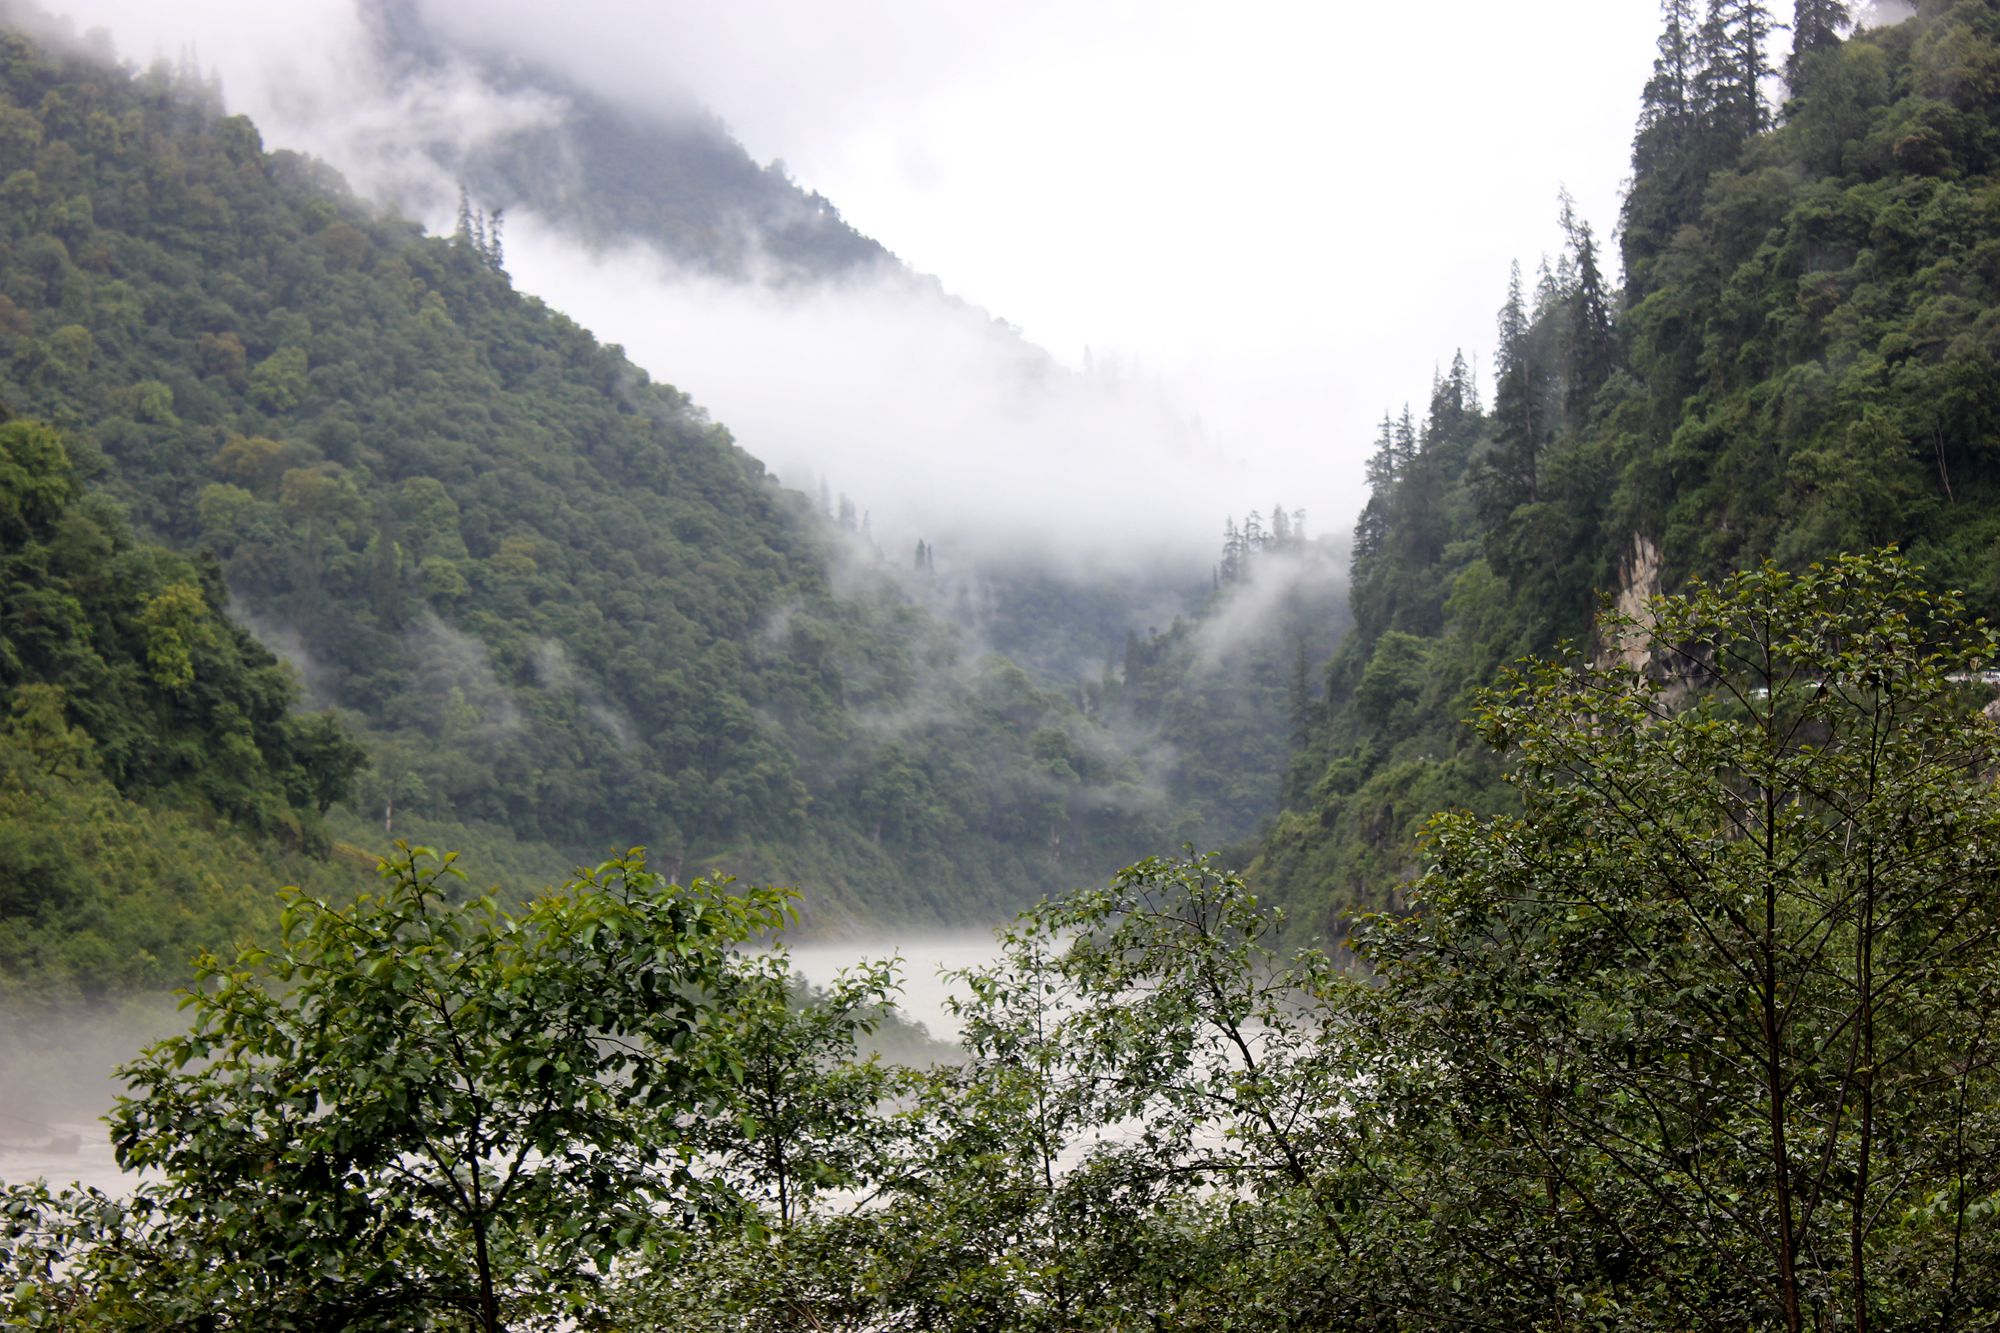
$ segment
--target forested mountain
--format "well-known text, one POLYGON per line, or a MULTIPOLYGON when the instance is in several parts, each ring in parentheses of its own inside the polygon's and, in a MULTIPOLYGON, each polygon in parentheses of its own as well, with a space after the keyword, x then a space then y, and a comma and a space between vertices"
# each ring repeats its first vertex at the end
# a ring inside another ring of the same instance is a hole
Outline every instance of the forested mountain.
POLYGON ((294 662, 309 702, 334 709, 370 755, 335 832, 372 846, 402 834, 523 844, 536 874, 614 846, 649 843, 666 865, 689 861, 811 883, 821 912, 961 917, 1033 899, 1052 878, 1088 877, 1155 845, 1175 817, 1110 733, 1010 662, 978 655, 910 602, 885 564, 769 477, 691 402, 508 282, 492 237, 429 238, 351 197, 315 162, 263 149, 250 123, 222 115, 205 89, 162 65, 135 75, 10 34, 0 49, 0 398, 58 431, 78 484, 147 540, 213 560, 208 593, 294 662))
POLYGON ((1765 100, 1771 17, 1767 7, 1668 0, 1655 70, 1644 96, 1622 226, 1623 290, 1607 288, 1597 236, 1563 204, 1564 252, 1528 283, 1517 270, 1499 316, 1499 358, 1485 400, 1460 360, 1434 384, 1428 403, 1386 421, 1370 469, 1371 497, 1354 534, 1354 633, 1331 663, 1311 745, 1252 877, 1332 930, 1347 909, 1388 904, 1416 864, 1416 832, 1431 812, 1457 803, 1488 811, 1511 805, 1495 760, 1459 722, 1501 664, 1565 638, 1588 640, 1599 588, 1636 613, 1647 596, 1770 557, 1788 566, 1893 542, 1986 616, 2000 606, 2000 102, 2000 18, 1989 4, 1923 3, 1913 19, 1841 40, 1842 6, 1799 4, 1782 105, 1765 100))
MULTIPOLYGON (((1256 611, 1255 692, 1290 703, 1288 805, 1252 870, 1153 858, 1037 906, 961 979, 961 1059, 900 1069, 856 1054, 895 989, 892 963, 846 972, 831 990, 792 987, 784 958, 741 947, 784 918, 784 894, 658 874, 611 858, 524 905, 449 888, 450 858, 406 850, 343 901, 290 898, 282 939, 202 956, 187 1031, 149 1047, 108 1119, 129 1192, 0 1185, 0 1301, 26 1327, 1371 1330, 1991 1329, 2000 1313, 2000 11, 1985 0, 1927 0, 1905 24, 1841 40, 1845 13, 1797 0, 1783 107, 1767 107, 1769 11, 1754 0, 1668 0, 1611 290, 1595 233, 1566 206, 1564 251, 1501 308, 1498 365, 1483 388, 1461 357, 1383 424, 1353 545, 1353 616, 1316 699, 1310 657, 1327 611, 1282 574, 1324 555, 1290 514, 1230 523, 1210 598, 1197 615, 1129 642, 1073 714, 1005 661, 954 667, 948 637, 672 393, 511 292, 474 232, 426 242, 309 184, 168 92, 2 46, 16 100, 0 117, 1 189, 38 210, 10 242, 8 391, 61 421, 0 423, 0 812, 122 801, 137 845, 206 813, 308 843, 354 758, 328 720, 286 712, 282 677, 223 621, 220 570, 252 590, 366 739, 414 762, 527 760, 542 784, 571 708, 614 736, 639 707, 616 671, 671 673, 727 757, 811 797, 788 832, 748 790, 714 829, 775 827, 773 854, 911 838, 898 808, 949 828, 952 796, 913 739, 892 803, 808 784, 852 753, 861 773, 903 736, 961 749, 1003 796, 1023 739, 1048 793, 1086 779, 1097 722, 1143 723, 1222 757, 1181 795, 1236 809, 1227 769, 1272 762, 1268 731, 1231 752, 1201 665, 1256 611), (1369 914, 1344 959, 1319 948, 1344 906, 1399 905, 1415 821, 1431 822, 1413 910, 1369 914), (749 626, 671 576, 682 561, 777 613, 749 626), (367 409, 328 395, 362 373, 350 328, 392 349, 364 371, 390 388, 367 409), (151 485, 150 454, 182 450, 210 476, 190 496, 151 485), (219 563, 135 538, 107 496, 150 529, 219 543, 219 563), (186 370, 166 354, 182 306, 215 318, 186 370), (124 210, 141 200, 187 230, 191 265, 124 210), (546 528, 481 481, 490 473, 559 514, 546 528), (266 309, 243 266, 295 294, 266 309), (360 664, 326 628, 363 640, 387 665, 360 664)), ((534 788, 550 822, 607 815, 560 784, 534 788)), ((473 809, 512 795, 496 780, 453 789, 473 809)), ((628 743, 649 761, 675 743, 634 725, 628 743)))
POLYGON ((1305 511, 1272 506, 1268 528, 1261 512, 1251 511, 1240 528, 1229 518, 1209 597, 1192 615, 1175 617, 1165 629, 1127 630, 1121 655, 1092 695, 1113 726, 1162 754, 1162 779, 1185 818, 1180 839, 1231 850, 1254 841, 1285 785, 1289 769, 1308 747, 1317 673, 1350 625, 1339 549, 1307 535, 1305 511))
POLYGON ((418 81, 454 64, 468 65, 495 91, 506 97, 533 98, 561 108, 559 115, 528 129, 480 141, 462 153, 440 145, 438 166, 457 175, 484 207, 529 209, 595 245, 638 242, 652 246, 675 261, 735 279, 818 281, 859 270, 901 271, 887 249, 848 226, 830 200, 794 185, 779 165, 759 166, 711 113, 689 104, 681 116, 617 105, 546 66, 468 48, 439 33, 426 21, 420 0, 362 0, 360 7, 385 77, 392 88, 418 81))
POLYGON ((273 656, 230 620, 216 563, 137 541, 103 495, 80 493, 60 438, 46 425, 0 421, 0 683, 8 709, 0 718, 0 1002, 69 994, 97 996, 172 984, 184 975, 185 960, 217 938, 268 928, 273 874, 324 889, 361 883, 352 855, 330 861, 322 821, 328 807, 347 794, 364 757, 330 714, 298 714, 293 682, 273 656))
MULTIPOLYGON (((998 416, 1043 406, 1057 419, 1083 412, 1086 431, 1168 431, 1185 424, 1160 417, 1138 423, 1115 374, 1077 375, 1002 319, 950 294, 936 277, 917 272, 845 222, 832 202, 789 181, 778 163, 760 167, 712 114, 665 85, 650 97, 594 91, 537 52, 449 17, 448 9, 419 0, 366 0, 359 7, 369 38, 362 96, 392 107, 446 99, 470 85, 499 105, 521 107, 519 127, 505 122, 460 136, 407 134, 397 145, 422 157, 437 180, 460 181, 471 230, 492 229, 497 245, 503 218, 593 250, 644 248, 663 258, 672 284, 662 301, 723 289, 785 287, 784 303, 887 303, 921 328, 915 336, 962 348, 970 366, 900 359, 898 370, 945 375, 948 383, 928 387, 939 397, 963 396, 998 416)), ((1107 651, 1116 655, 1126 633, 1196 613, 1210 588, 1190 542, 1173 544, 1191 556, 1101 569, 1096 558, 1062 558, 1073 543, 1056 539, 1054 553, 1018 536, 999 542, 884 511, 885 500, 841 472, 842 450, 787 460, 786 481, 818 496, 822 515, 851 532, 862 530, 872 507, 878 536, 886 526, 944 548, 945 562, 911 585, 912 595, 941 619, 970 631, 977 641, 1053 680, 1077 685, 1094 679, 1107 651)), ((901 395, 908 385, 891 381, 873 391, 901 395)), ((951 429, 953 415, 933 418, 933 429, 951 429)), ((957 478, 942 477, 935 489, 960 489, 957 478)), ((963 523, 965 506, 944 506, 963 523)))

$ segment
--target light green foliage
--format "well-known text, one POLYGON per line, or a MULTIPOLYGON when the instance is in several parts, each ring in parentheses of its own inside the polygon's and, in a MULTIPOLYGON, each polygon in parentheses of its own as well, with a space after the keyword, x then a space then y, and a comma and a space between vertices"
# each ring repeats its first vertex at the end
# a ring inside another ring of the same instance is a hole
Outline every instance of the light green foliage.
POLYGON ((99 751, 88 734, 70 721, 66 698, 58 686, 31 683, 15 690, 10 716, 0 723, 0 954, 0 998, 20 1016, 24 1037, 33 1027, 27 1006, 81 999, 97 1002, 141 990, 163 990, 184 978, 188 961, 216 941, 269 933, 278 904, 268 885, 273 874, 286 874, 328 896, 349 895, 364 877, 356 867, 278 844, 204 815, 136 802, 119 793, 103 776, 99 751))
POLYGON ((212 568, 134 540, 113 506, 74 489, 70 458, 57 434, 39 423, 16 419, 0 427, 0 524, 9 539, 0 557, 0 698, 9 710, 0 737, 0 965, 6 991, 41 995, 169 983, 197 947, 230 938, 269 911, 269 895, 247 886, 266 883, 277 867, 323 886, 345 877, 333 867, 312 867, 297 853, 326 851, 318 818, 348 791, 365 758, 333 715, 292 715, 294 685, 272 656, 219 614, 212 568), (245 834, 267 834, 260 864, 245 834), (215 846, 202 849, 204 824, 215 846))
MULTIPOLYGON (((451 859, 414 848, 383 864, 383 888, 342 908, 295 893, 277 945, 199 961, 188 1033, 156 1044, 122 1073, 130 1091, 109 1118, 121 1165, 148 1174, 104 1235, 82 1226, 74 1266, 43 1289, 74 1294, 96 1327, 459 1327, 491 1330, 575 1310, 624 1257, 669 1255, 692 1223, 732 1207, 729 1193, 701 1172, 688 1124, 727 1105, 744 1072, 742 1056, 712 1028, 731 991, 731 949, 785 919, 785 898, 765 889, 737 895, 702 881, 673 886, 633 856, 609 862, 512 913, 488 898, 454 899, 451 859)), ((16 1217, 59 1232, 64 1206, 15 1196, 16 1217)))
POLYGON ((738 974, 727 1009, 715 1013, 708 1037, 740 1064, 741 1081, 731 1102, 691 1127, 691 1139, 744 1203, 745 1214, 698 1235, 669 1261, 633 1266, 585 1320, 589 1327, 669 1327, 686 1331, 853 1326, 879 1308, 866 1275, 877 1257, 864 1249, 877 1238, 875 1209, 884 1196, 911 1183, 909 1144, 924 1120, 909 1104, 923 1082, 916 1072, 858 1056, 857 1044, 889 1017, 895 983, 893 963, 868 963, 844 973, 822 992, 788 976, 784 954, 765 955, 738 974))
POLYGON ((886 965, 859 968, 824 994, 793 994, 783 959, 734 961, 729 946, 780 915, 779 899, 668 887, 627 860, 512 915, 485 899, 447 903, 434 865, 414 855, 389 867, 389 887, 346 911, 298 897, 280 947, 207 962, 192 1033, 159 1045, 127 1073, 138 1093, 112 1117, 125 1161, 162 1172, 127 1205, 10 1190, 4 1231, 24 1309, 78 1299, 104 1327, 154 1326, 190 1309, 240 1324, 474 1327, 566 1316, 586 1328, 986 1330, 1983 1327, 2000 1306, 2000 1256, 1987 1221, 2000 1194, 2000 1086, 1989 1057, 2000 1000, 2000 728, 1981 711, 2000 638, 1893 555, 1787 573, 1771 565, 1603 623, 1624 656, 1525 666, 1484 702, 1480 734, 1509 751, 1521 814, 1438 817, 1414 913, 1372 919, 1358 936, 1368 975, 1285 943, 1284 920, 1209 860, 1152 861, 1026 914, 1001 937, 999 961, 964 974, 962 1058, 918 1075, 855 1058, 894 983, 886 965), (71 1262, 69 1283, 37 1266, 45 1254, 71 1262))
POLYGON ((143 601, 136 618, 144 636, 146 658, 154 683, 171 694, 183 694, 193 682, 195 649, 207 608, 200 590, 188 582, 173 583, 143 601))
POLYGON ((882 1178, 896 1133, 881 1111, 906 1082, 901 1072, 858 1052, 858 1042, 873 1032, 892 1006, 897 985, 893 963, 867 963, 843 972, 824 992, 805 987, 789 972, 787 955, 778 950, 744 966, 733 979, 728 1008, 714 1015, 710 1030, 741 1072, 733 1114, 709 1121, 696 1136, 701 1149, 743 1196, 767 1212, 772 1230, 787 1230, 830 1193, 855 1196, 882 1178))
POLYGON ((1989 780, 2000 732, 1978 709, 2000 640, 1896 558, 1866 557, 1792 576, 1770 566, 1650 607, 1648 623, 1605 622, 1643 668, 1575 660, 1526 668, 1486 702, 1480 731, 1513 751, 1524 814, 1440 817, 1415 913, 1372 920, 1360 937, 1374 974, 1347 978, 1316 954, 1279 951, 1278 922, 1233 879, 1199 862, 1152 862, 1025 916, 1004 938, 1002 962, 969 975, 964 1063, 935 1071, 913 1110, 903 1162, 867 1213, 796 1219, 778 1252, 713 1245, 702 1267, 718 1295, 708 1326, 1116 1329, 1983 1327, 2000 1301, 2000 1260, 1985 1222, 2000 1191, 2000 1089, 1987 1058, 2000 968, 2000 801, 1989 780))

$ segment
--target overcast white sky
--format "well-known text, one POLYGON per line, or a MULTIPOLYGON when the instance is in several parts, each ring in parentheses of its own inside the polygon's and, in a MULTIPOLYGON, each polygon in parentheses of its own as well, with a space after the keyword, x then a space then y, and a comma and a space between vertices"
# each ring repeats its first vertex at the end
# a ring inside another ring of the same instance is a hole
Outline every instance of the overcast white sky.
MULTIPOLYGON (((1196 421, 1215 468, 1176 473, 1172 520, 1219 528, 1221 517, 1281 499, 1312 510, 1318 530, 1347 528, 1359 503, 1360 466, 1383 408, 1425 397, 1433 367, 1462 345, 1485 368, 1511 259, 1532 267, 1556 243, 1556 190, 1565 183, 1607 244, 1613 232, 1638 93, 1653 59, 1656 0, 1435 0, 1425 5, 1196 0, 1014 0, 998 5, 936 0, 480 0, 428 0, 429 17, 462 36, 537 55, 615 95, 656 106, 678 84, 719 113, 760 162, 782 157, 796 180, 827 195, 857 227, 1076 367, 1085 351, 1150 379, 1180 419, 1196 421)), ((222 74, 231 105, 260 119, 269 143, 317 151, 366 184, 369 152, 333 125, 339 103, 300 92, 339 87, 353 24, 343 0, 44 0, 86 26, 102 23, 135 61, 192 47, 222 74)), ((511 247, 517 281, 629 347, 656 375, 688 390, 781 467, 799 446, 759 417, 752 377, 716 372, 693 333, 651 343, 629 283, 618 301, 589 290, 570 257, 535 252, 532 226, 511 247)), ((836 481, 861 474, 890 509, 904 502, 833 444, 819 456, 836 481)), ((1144 467, 1137 445, 1106 458, 1144 467)))

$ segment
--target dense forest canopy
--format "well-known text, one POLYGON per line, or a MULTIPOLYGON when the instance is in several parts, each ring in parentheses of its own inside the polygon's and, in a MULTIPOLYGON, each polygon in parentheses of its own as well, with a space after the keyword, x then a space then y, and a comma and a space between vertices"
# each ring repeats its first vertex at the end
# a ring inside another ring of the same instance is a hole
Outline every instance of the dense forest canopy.
POLYGON ((425 829, 515 847, 532 880, 601 849, 647 843, 668 863, 716 864, 814 884, 823 916, 962 919, 1029 902, 1052 879, 1090 876, 1179 836, 1244 836, 1268 804, 1285 736, 1283 680, 1267 680, 1260 698, 1279 751, 1224 801, 1167 774, 1174 752, 1151 718, 1111 729, 1081 687, 990 656, 925 612, 894 563, 777 484, 694 405, 508 282, 499 217, 469 202, 455 237, 429 238, 351 197, 315 162, 262 148, 252 125, 222 114, 207 83, 187 69, 122 70, 11 34, 5 40, 0 173, 8 199, 0 272, 0 396, 60 432, 78 486, 153 543, 205 555, 204 596, 286 653, 310 706, 332 709, 370 759, 335 795, 334 833, 369 845, 425 829))
MULTIPOLYGON (((464 729, 433 738, 513 761, 537 731, 488 727, 498 706, 629 706, 577 663, 537 655, 570 588, 602 598, 593 649, 617 653, 656 625, 587 566, 601 548, 631 552, 620 587, 691 558, 788 615, 757 629, 699 601, 670 628, 739 671, 706 677, 735 750, 772 766, 853 746, 866 728, 826 702, 931 700, 939 730, 890 743, 892 783, 806 793, 800 823, 858 812, 885 848, 950 826, 928 745, 1024 741, 1051 794, 1089 785, 1092 728, 1123 719, 1218 750, 1232 734, 1198 668, 1237 613, 1281 626, 1249 653, 1249 680, 1288 706, 1290 734, 1237 750, 1246 771, 1286 753, 1284 809, 1244 874, 1211 857, 1151 858, 1022 913, 962 981, 958 1059, 907 1069, 861 1054, 895 989, 892 965, 865 965, 817 993, 739 947, 788 916, 786 893, 677 878, 622 854, 520 905, 453 887, 453 858, 403 848, 367 894, 290 893, 279 938, 201 957, 189 1028, 134 1060, 111 1125, 121 1164, 150 1173, 122 1197, 28 1185, 0 1190, 0 1266, 19 1322, 46 1327, 1045 1329, 1977 1329, 2000 1316, 2000 1088, 1991 1056, 2000 985, 2000 734, 1993 323, 2000 130, 2000 12, 1977 0, 1928 0, 1907 23, 1852 34, 1842 5, 1796 0, 1788 60, 1772 61, 1773 13, 1757 0, 1666 0, 1656 75, 1645 90, 1615 288, 1594 228, 1559 198, 1563 253, 1507 283, 1491 384, 1454 357, 1422 406, 1385 415, 1352 545, 1352 629, 1313 688, 1314 620, 1283 572, 1324 555, 1290 510, 1232 518, 1201 614, 1141 636, 1073 703, 1002 659, 960 684, 948 640, 886 579, 834 598, 816 557, 841 540, 670 393, 508 290, 489 218, 433 242, 342 212, 210 116, 180 151, 233 160, 249 201, 363 235, 352 300, 431 358, 410 373, 499 441, 400 406, 417 442, 316 428, 345 411, 314 377, 344 364, 340 335, 227 288, 238 359, 116 394, 120 341, 74 325, 68 379, 40 377, 65 299, 153 253, 112 226, 142 181, 70 212, 56 296, 20 287, 9 395, 49 420, 0 424, 11 717, 0 737, 0 800, 51 800, 45 778, 311 843, 359 763, 338 718, 381 746, 394 718, 356 702, 321 616, 403 664, 361 677, 386 700, 462 639, 489 653, 436 692, 464 729), (218 567, 328 660, 335 718, 287 711, 289 684, 224 613, 218 567), (559 504, 551 469, 671 530, 567 536, 479 488, 487 468, 559 504), (179 512, 144 464, 195 437, 194 522, 252 514, 214 568, 172 552, 179 512), (81 668, 124 683, 97 712, 73 711, 60 679, 81 668), (238 765, 220 771, 177 738, 236 722, 238 765), (542 448, 508 447, 527 412, 542 448), (550 358, 604 383, 570 389, 550 358), (304 538, 325 567, 282 560, 304 538)), ((44 179, 51 106, 92 106, 16 44, 50 86, 14 123, 44 179)), ((1186 770, 1178 800, 1241 811, 1229 758, 1186 770)), ((753 800, 690 828, 683 839, 765 828, 753 800)), ((993 836, 1044 838, 1055 805, 993 836)), ((126 277, 142 349, 151 288, 126 277)))
POLYGON ((1456 804, 1495 813, 1512 805, 1491 758, 1461 725, 1475 691, 1514 658, 1588 636, 1599 590, 1637 611, 1647 596, 1769 556, 1787 565, 1898 542, 1942 588, 1961 588, 1979 614, 2000 614, 2000 522, 1992 444, 2000 434, 1996 251, 1995 20, 1989 6, 1926 4, 1912 20, 1851 35, 1844 7, 1812 0, 1781 16, 1762 3, 1665 3, 1654 75, 1644 91, 1620 233, 1625 282, 1612 290, 1597 234, 1561 199, 1562 252, 1507 284, 1492 382, 1477 386, 1460 358, 1436 380, 1427 402, 1390 415, 1369 465, 1370 497, 1355 531, 1354 631, 1329 666, 1309 758, 1299 764, 1252 878, 1337 933, 1343 912, 1400 901, 1395 885, 1416 872, 1416 832, 1433 811, 1456 804), (1771 98, 1779 18, 1790 22, 1783 98, 1771 98))
POLYGON ((122 1163, 151 1172, 125 1199, 29 1186, 0 1191, 0 1255, 18 1313, 43 1326, 147 1328, 199 1318, 217 1327, 686 1328, 1233 1329, 1981 1327, 2000 1304, 2000 1260, 1986 1221, 2000 1192, 1991 1037, 2000 973, 2000 799, 1990 778, 2000 727, 1978 707, 2000 638, 1900 559, 1870 555, 1790 574, 1770 563, 1601 626, 1620 654, 1532 665, 1488 697, 1478 725, 1517 757, 1523 816, 1441 818, 1417 911, 1364 923, 1361 974, 1287 935, 1284 920, 1211 860, 1146 861, 1017 919, 993 963, 965 974, 960 1058, 913 1070, 857 1054, 895 984, 887 966, 858 968, 825 993, 786 993, 784 965, 731 947, 784 913, 781 895, 670 883, 633 857, 609 862, 516 911, 445 889, 450 862, 416 850, 384 866, 384 887, 347 907, 294 896, 280 946, 203 959, 193 1026, 133 1062, 112 1125, 122 1163))

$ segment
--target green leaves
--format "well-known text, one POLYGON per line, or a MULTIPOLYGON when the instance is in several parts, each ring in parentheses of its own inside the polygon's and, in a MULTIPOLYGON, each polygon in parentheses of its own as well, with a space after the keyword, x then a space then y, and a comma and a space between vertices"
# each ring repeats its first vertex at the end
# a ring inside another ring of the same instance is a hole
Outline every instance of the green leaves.
POLYGON ((1409 1146, 1405 1191, 1434 1209, 1450 1198, 1458 1219, 1436 1237, 1440 1271, 1478 1273, 1482 1308, 1530 1323, 1571 1298, 1616 1301, 1626 1327, 1684 1327, 1705 1321, 1799 1327, 1810 1318, 1924 1322, 1922 1312, 1983 1306, 1992 1278, 1963 1229, 1910 1228, 1898 1220, 1948 1186, 1959 1222, 1992 1190, 1995 1084, 1986 1060, 2000 967, 2000 800, 1989 781, 2000 735, 1981 711, 1994 634, 1892 553, 1786 572, 1770 565, 1648 605, 1643 619, 1606 618, 1603 640, 1625 645, 1624 661, 1530 665, 1486 697, 1480 729, 1515 755, 1525 819, 1442 817, 1432 825, 1436 864, 1420 883, 1417 916, 1373 924, 1366 940, 1384 983, 1358 1010, 1387 1057, 1361 1106, 1385 1126, 1450 1126, 1409 1146))
POLYGON ((337 1316, 360 1328, 468 1317, 480 1327, 560 1309, 629 1251, 671 1248, 662 1235, 731 1205, 727 1187, 690 1170, 693 1125, 730 1100, 744 1062, 710 1032, 698 1059, 686 1059, 687 1040, 735 986, 734 947, 786 918, 784 896, 765 889, 737 895, 703 880, 679 887, 648 871, 639 852, 607 862, 516 912, 452 891, 453 857, 407 847, 382 866, 383 887, 345 908, 293 893, 279 946, 199 961, 188 1032, 157 1044, 122 1072, 129 1090, 110 1118, 120 1165, 145 1175, 114 1241, 71 1230, 73 1274, 94 1308, 131 1309, 141 1325, 196 1305, 233 1327, 337 1316))

